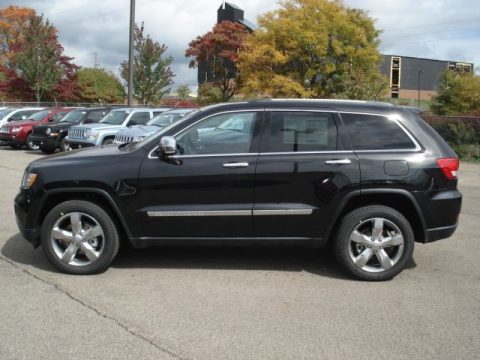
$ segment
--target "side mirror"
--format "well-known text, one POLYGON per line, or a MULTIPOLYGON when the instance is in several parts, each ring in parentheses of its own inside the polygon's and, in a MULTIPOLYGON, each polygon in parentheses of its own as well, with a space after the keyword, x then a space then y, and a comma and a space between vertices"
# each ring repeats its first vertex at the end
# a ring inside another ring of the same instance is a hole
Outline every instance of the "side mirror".
POLYGON ((176 141, 173 137, 169 136, 165 136, 161 138, 159 147, 161 151, 161 154, 166 155, 164 156, 172 155, 176 154, 176 141))

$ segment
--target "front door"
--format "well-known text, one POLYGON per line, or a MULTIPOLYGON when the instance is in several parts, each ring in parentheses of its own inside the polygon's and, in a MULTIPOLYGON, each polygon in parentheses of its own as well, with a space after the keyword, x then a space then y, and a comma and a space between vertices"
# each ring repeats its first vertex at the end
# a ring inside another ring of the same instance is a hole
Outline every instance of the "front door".
POLYGON ((255 202, 253 211, 254 225, 254 233, 256 237, 312 239, 321 239, 331 222, 336 205, 345 193, 359 188, 360 174, 358 159, 346 143, 337 114, 331 111, 317 111, 313 110, 297 111, 273 110, 266 113, 267 119, 261 140, 261 148, 255 178, 255 202))
POLYGON ((254 174, 258 153, 257 136, 262 111, 237 111, 211 115, 191 125, 174 136, 177 143, 177 154, 163 159, 150 155, 142 164, 139 176, 139 186, 141 207, 140 214, 143 220, 144 236, 150 238, 192 238, 213 239, 252 236, 252 213, 254 190, 254 174))

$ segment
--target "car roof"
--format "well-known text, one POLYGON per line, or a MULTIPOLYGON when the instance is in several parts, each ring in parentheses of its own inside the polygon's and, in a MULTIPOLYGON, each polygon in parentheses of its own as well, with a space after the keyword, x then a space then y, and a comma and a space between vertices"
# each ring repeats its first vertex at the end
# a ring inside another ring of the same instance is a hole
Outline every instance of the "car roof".
POLYGON ((372 101, 348 100, 326 99, 259 99, 246 102, 229 103, 225 103, 207 106, 200 109, 203 112, 209 112, 210 110, 233 109, 271 108, 294 107, 303 108, 307 109, 308 108, 328 109, 336 111, 348 111, 380 113, 390 113, 396 110, 401 110, 401 107, 389 103, 372 101))

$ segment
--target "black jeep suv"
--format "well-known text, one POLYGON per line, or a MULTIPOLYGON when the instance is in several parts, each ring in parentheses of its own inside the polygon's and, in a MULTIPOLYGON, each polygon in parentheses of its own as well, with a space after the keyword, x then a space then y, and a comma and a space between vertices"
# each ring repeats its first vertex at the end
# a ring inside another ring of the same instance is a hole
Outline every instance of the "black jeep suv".
POLYGON ((58 148, 62 151, 68 150, 68 146, 65 139, 68 134, 68 131, 70 127, 84 123, 98 122, 112 109, 108 107, 98 107, 96 108, 83 108, 74 110, 69 113, 58 122, 40 125, 34 127, 32 132, 31 139, 34 145, 38 146, 42 152, 49 154, 54 152, 58 148))
POLYGON ((42 245, 49 260, 62 271, 77 274, 90 274, 106 270, 117 253, 122 237, 138 248, 156 245, 201 244, 255 245, 282 244, 321 247, 331 241, 339 264, 354 277, 367 280, 385 280, 397 275, 411 258, 415 242, 425 243, 450 237, 456 229, 461 206, 461 195, 457 189, 458 158, 445 141, 411 110, 382 103, 311 100, 263 100, 206 107, 138 143, 104 146, 58 154, 31 163, 26 169, 14 207, 22 235, 35 246, 42 245))

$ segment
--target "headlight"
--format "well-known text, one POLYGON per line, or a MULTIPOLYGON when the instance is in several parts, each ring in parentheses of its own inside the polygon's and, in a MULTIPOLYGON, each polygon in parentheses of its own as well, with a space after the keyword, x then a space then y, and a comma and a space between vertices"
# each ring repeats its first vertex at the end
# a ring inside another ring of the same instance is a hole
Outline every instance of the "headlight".
POLYGON ((13 127, 12 130, 13 133, 19 132, 23 129, 20 127, 13 127))
POLYGON ((137 136, 133 137, 133 138, 132 142, 139 142, 143 140, 144 138, 144 136, 137 136))
POLYGON ((35 182, 37 178, 37 174, 33 173, 28 173, 30 172, 25 171, 22 180, 21 187, 26 189, 31 188, 31 187, 35 182))
POLYGON ((92 135, 92 131, 91 129, 87 129, 86 131, 85 129, 84 135, 86 138, 90 137, 91 133, 92 135))
POLYGON ((98 132, 90 131, 88 135, 86 134, 87 139, 91 141, 95 141, 98 138, 99 134, 98 132))
POLYGON ((45 133, 48 135, 52 132, 52 129, 51 128, 47 128, 45 133))

